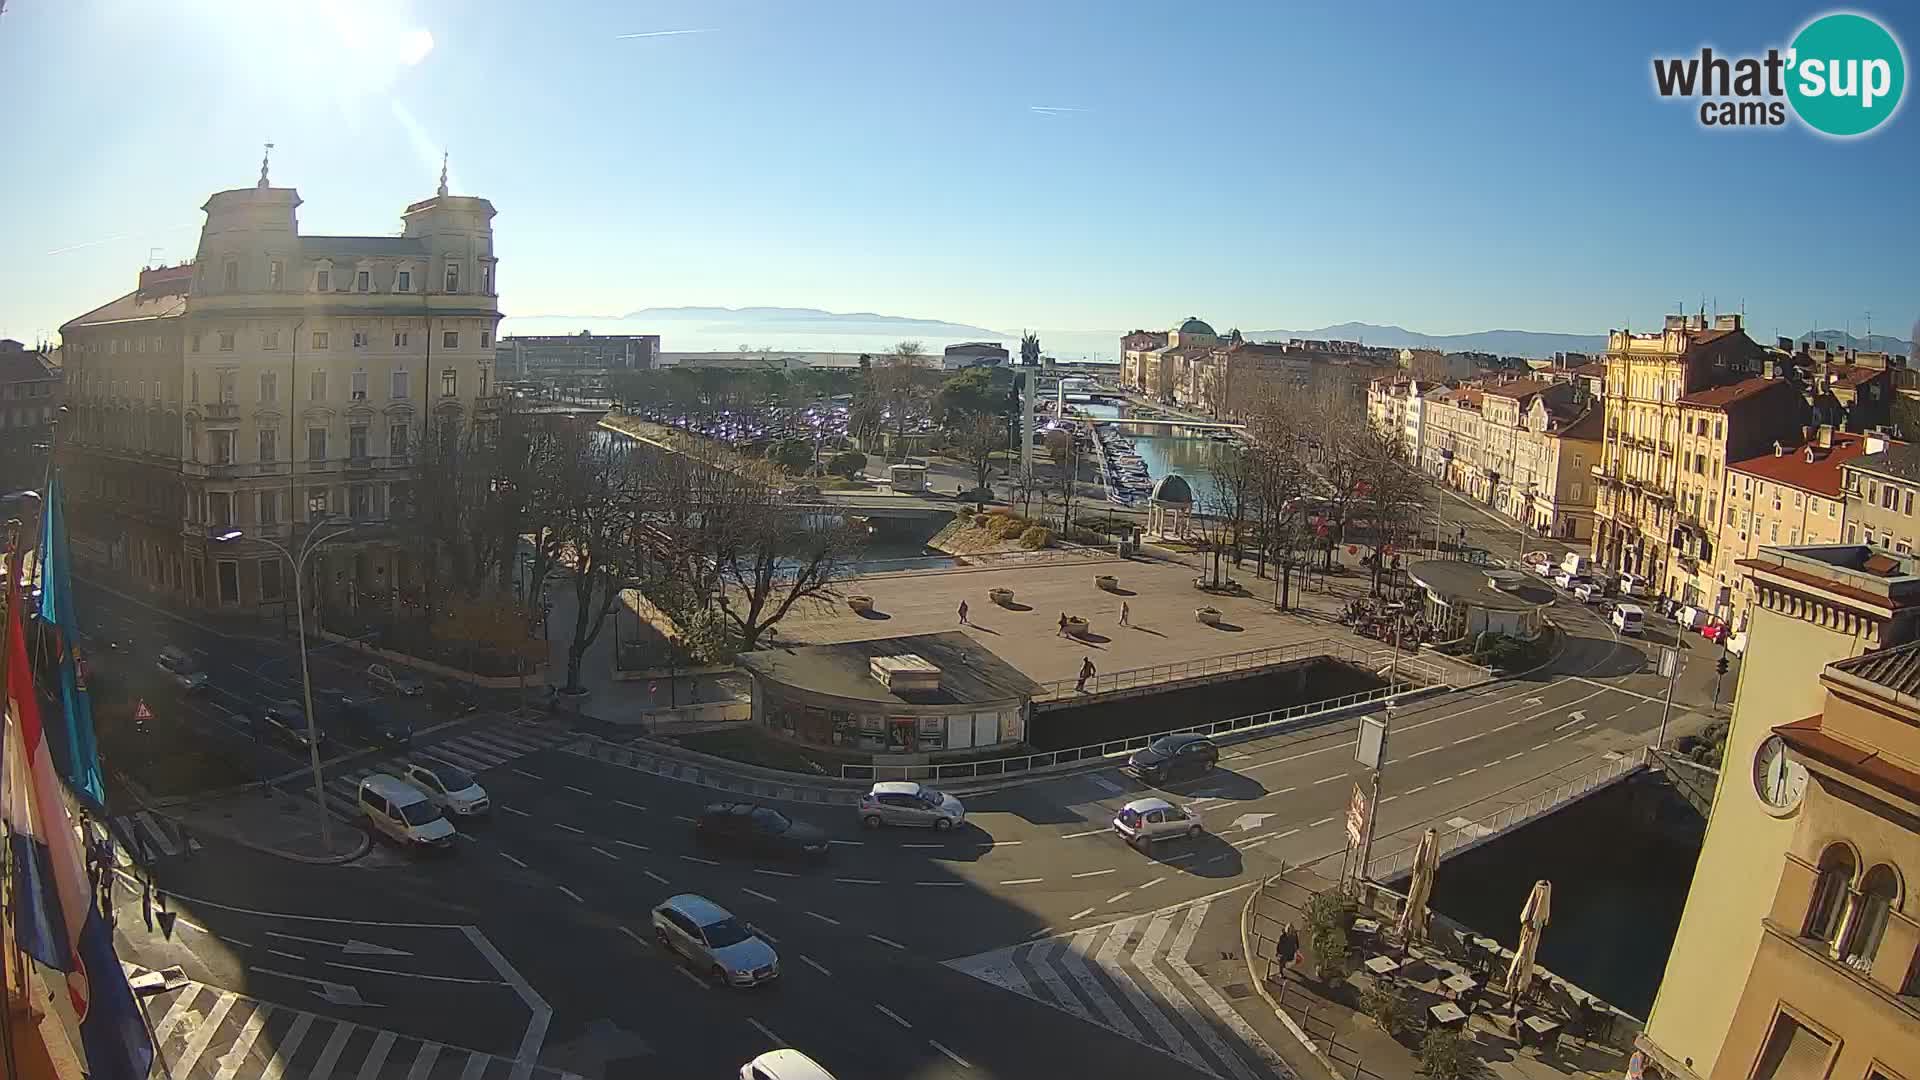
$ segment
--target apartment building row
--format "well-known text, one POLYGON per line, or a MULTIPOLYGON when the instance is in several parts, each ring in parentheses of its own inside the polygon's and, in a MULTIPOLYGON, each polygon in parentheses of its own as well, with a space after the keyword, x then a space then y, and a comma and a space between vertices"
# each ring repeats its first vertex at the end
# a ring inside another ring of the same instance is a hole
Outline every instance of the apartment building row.
POLYGON ((1192 316, 1167 331, 1134 330, 1121 338, 1121 383, 1142 396, 1227 419, 1244 418, 1267 394, 1325 394, 1337 400, 1362 401, 1368 381, 1391 372, 1398 363, 1400 350, 1343 341, 1296 339, 1280 343, 1243 342, 1234 332, 1223 338, 1205 321, 1192 316))
POLYGON ((1583 542, 1593 535, 1595 486, 1589 467, 1599 459, 1602 412, 1586 384, 1569 376, 1445 385, 1404 377, 1375 379, 1368 387, 1368 418, 1374 429, 1399 436, 1411 462, 1434 480, 1509 517, 1541 537, 1583 542))

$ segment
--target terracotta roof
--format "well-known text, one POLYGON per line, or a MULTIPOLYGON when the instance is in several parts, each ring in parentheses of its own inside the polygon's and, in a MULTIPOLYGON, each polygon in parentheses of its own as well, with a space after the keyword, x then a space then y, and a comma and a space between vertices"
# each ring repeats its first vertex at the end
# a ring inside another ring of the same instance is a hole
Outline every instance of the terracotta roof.
POLYGON ((1852 387, 1858 387, 1886 374, 1886 369, 1865 367, 1856 365, 1829 365, 1821 381, 1825 385, 1842 385, 1852 387))
POLYGON ((1485 394, 1521 401, 1548 390, 1553 384, 1550 380, 1523 379, 1509 382, 1486 389, 1485 394))
POLYGON ((1808 758, 1911 802, 1920 802, 1920 774, 1898 760, 1887 757, 1878 748, 1864 747, 1829 733, 1823 729, 1823 716, 1815 716, 1773 729, 1793 750, 1808 758))
POLYGON ((1847 674, 1903 695, 1920 697, 1920 640, 1899 646, 1866 653, 1837 661, 1829 665, 1830 670, 1847 674))
POLYGON ((1835 432, 1831 449, 1821 449, 1816 442, 1799 443, 1785 448, 1785 453, 1777 458, 1771 452, 1728 464, 1727 470, 1768 480, 1785 486, 1836 499, 1842 497, 1842 465, 1865 455, 1865 438, 1857 434, 1835 432), (1809 463, 1804 452, 1809 445, 1815 449, 1815 460, 1809 463))
POLYGON ((1604 361, 1594 361, 1572 369, 1570 373, 1575 376, 1594 377, 1605 377, 1607 369, 1604 361))
POLYGON ((137 289, 61 325, 63 334, 70 328, 123 322, 137 320, 176 317, 185 313, 187 297, 185 293, 171 293, 149 297, 143 296, 137 289))
POLYGON ((1759 377, 1751 377, 1739 381, 1694 392, 1683 396, 1678 403, 1685 406, 1722 409, 1777 389, 1793 390, 1792 384, 1782 380, 1759 377))

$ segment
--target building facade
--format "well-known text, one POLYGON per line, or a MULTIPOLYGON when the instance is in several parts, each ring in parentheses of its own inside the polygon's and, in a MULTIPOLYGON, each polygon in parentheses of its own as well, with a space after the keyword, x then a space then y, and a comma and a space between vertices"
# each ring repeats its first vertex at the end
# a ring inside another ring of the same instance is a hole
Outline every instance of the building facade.
POLYGON ((1680 589, 1671 563, 1676 531, 1683 519, 1676 501, 1680 474, 1681 398, 1760 374, 1763 350, 1746 336, 1740 315, 1719 316, 1710 328, 1700 316, 1668 316, 1660 333, 1636 334, 1622 330, 1610 331, 1607 358, 1603 460, 1592 468, 1600 489, 1596 502, 1595 560, 1610 570, 1644 576, 1660 590, 1680 589))
MULTIPOLYGON (((1887 1078, 1917 1076, 1913 1055, 1918 1013, 1880 982, 1882 957, 1876 952, 1871 977, 1832 960, 1818 960, 1796 941, 1805 923, 1783 921, 1782 891, 1798 891, 1805 872, 1789 866, 1793 857, 1815 866, 1826 846, 1844 839, 1856 845, 1857 867, 1846 888, 1862 891, 1870 858, 1893 860, 1901 842, 1911 854, 1914 837, 1833 818, 1825 796, 1813 794, 1806 772, 1815 766, 1780 730, 1824 713, 1829 695, 1820 675, 1830 664, 1912 642, 1920 612, 1920 564, 1860 546, 1766 547, 1737 566, 1753 580, 1753 619, 1716 791, 1693 881, 1657 996, 1638 1044, 1650 1061, 1650 1076, 1782 1080, 1792 1077, 1870 1078, 1866 1058, 1895 1047, 1899 1056, 1881 1058, 1887 1078), (1842 1033, 1866 1032, 1866 1016, 1889 1016, 1889 1009, 1906 1018, 1905 1043, 1849 1038, 1846 1070, 1829 1071, 1832 1061, 1765 1063, 1752 1047, 1772 1044, 1772 1031, 1792 1031, 1773 1018, 1795 1015, 1838 1046, 1842 1033), (1815 964, 1798 984, 1779 976, 1774 956, 1784 948, 1815 964), (1868 995, 1877 1001, 1871 1013, 1851 1014, 1868 995), (1829 986, 1845 979, 1848 993, 1837 996, 1829 986)), ((1883 727, 1867 734, 1898 760, 1914 751, 1910 736, 1883 727)), ((1905 940, 1907 956, 1883 959, 1897 988, 1913 960, 1912 938, 1895 935, 1892 950, 1905 940)), ((1846 760, 1877 769, 1875 756, 1855 746, 1846 760)), ((1895 905, 1911 922, 1913 900, 1903 894, 1895 905)), ((1847 742, 1861 737, 1861 729, 1849 727, 1847 742)), ((1887 806, 1887 793, 1871 799, 1887 806)))
POLYGON ((61 399, 62 370, 51 363, 47 353, 27 348, 13 339, 0 339, 0 492, 42 487, 53 427, 61 399))
POLYGON ((439 194, 406 207, 398 236, 302 236, 297 225, 298 192, 269 185, 264 164, 258 185, 213 194, 193 263, 141 271, 138 288, 62 326, 72 413, 56 447, 71 505, 75 555, 187 607, 247 610, 291 597, 291 569, 266 540, 294 547, 316 522, 355 526, 309 560, 311 597, 349 605, 397 596, 419 578, 391 525, 409 506, 422 441, 433 431, 455 437, 492 422, 502 403, 493 384, 499 284, 488 200, 449 194, 443 172, 439 194))
POLYGON ((653 369, 659 360, 661 339, 659 335, 599 335, 583 330, 573 335, 512 335, 501 338, 497 345, 498 372, 503 377, 515 379, 542 379, 578 383, 585 380, 604 379, 609 373, 653 369))
POLYGON ((1803 436, 1804 403, 1798 384, 1777 374, 1750 378, 1686 395, 1680 401, 1671 562, 1663 593, 1682 603, 1716 610, 1727 606, 1728 596, 1722 592, 1715 568, 1727 461, 1750 457, 1803 436))
POLYGON ((1867 453, 1843 464, 1844 516, 1847 540, 1881 548, 1903 555, 1913 553, 1920 531, 1920 519, 1915 516, 1916 498, 1920 498, 1920 447, 1908 444, 1892 444, 1878 434, 1866 436, 1867 453))
POLYGON ((1737 633, 1747 632, 1751 621, 1752 592, 1750 579, 1739 571, 1740 560, 1753 558, 1762 546, 1790 546, 1840 544, 1844 538, 1843 464, 1868 452, 1869 438, 1824 427, 1811 439, 1796 445, 1781 443, 1765 454, 1731 462, 1727 468, 1711 568, 1713 615, 1737 633))

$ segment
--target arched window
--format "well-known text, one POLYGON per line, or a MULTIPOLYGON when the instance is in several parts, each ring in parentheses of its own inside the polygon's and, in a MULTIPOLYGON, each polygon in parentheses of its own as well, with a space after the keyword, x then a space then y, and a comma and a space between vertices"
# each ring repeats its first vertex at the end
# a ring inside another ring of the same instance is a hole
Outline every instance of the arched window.
POLYGON ((1857 902, 1858 908, 1841 959, 1857 970, 1866 971, 1871 969, 1889 919, 1890 913, 1898 898, 1898 880, 1892 868, 1885 864, 1876 864, 1863 876, 1857 902))
POLYGON ((1831 943, 1839 930, 1856 867, 1852 853, 1846 845, 1837 843, 1829 846, 1821 855, 1812 901, 1808 910, 1804 936, 1831 943))

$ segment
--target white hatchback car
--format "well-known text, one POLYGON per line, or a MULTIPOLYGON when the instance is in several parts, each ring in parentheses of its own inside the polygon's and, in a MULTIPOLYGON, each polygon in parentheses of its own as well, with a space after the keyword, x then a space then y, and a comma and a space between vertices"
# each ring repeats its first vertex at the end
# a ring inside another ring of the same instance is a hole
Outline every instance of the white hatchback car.
POLYGON ((1115 833, 1131 845, 1142 848, 1156 841, 1178 837, 1198 837, 1205 831, 1196 812, 1173 805, 1163 798, 1150 797, 1127 802, 1113 820, 1112 825, 1115 833))
POLYGON ((457 816, 465 817, 485 815, 490 807, 489 796, 471 774, 452 764, 434 759, 424 758, 404 764, 401 778, 423 792, 434 804, 457 816))
POLYGON ((835 1080, 829 1072, 801 1051, 790 1048, 780 1048, 760 1055, 740 1068, 740 1080, 835 1080))

